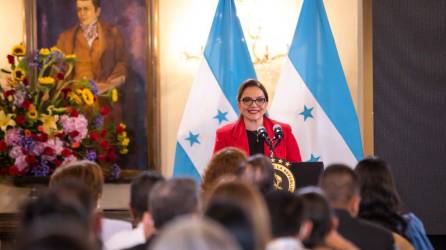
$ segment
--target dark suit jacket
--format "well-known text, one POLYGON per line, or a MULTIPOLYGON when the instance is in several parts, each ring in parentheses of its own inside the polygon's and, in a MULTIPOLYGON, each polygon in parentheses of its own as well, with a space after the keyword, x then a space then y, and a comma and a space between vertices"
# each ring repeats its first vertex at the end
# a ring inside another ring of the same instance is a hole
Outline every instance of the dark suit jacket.
POLYGON ((344 237, 348 240, 352 242, 362 250, 394 250, 394 241, 393 237, 391 233, 385 229, 379 226, 357 218, 353 218, 347 211, 338 209, 337 208, 336 212, 339 222, 338 232, 344 237))
MULTIPOLYGON (((243 119, 241 118, 236 122, 228 124, 218 129, 216 133, 216 140, 214 148, 214 153, 226 147, 232 146, 244 150, 249 156, 250 154, 246 129, 243 119)), ((275 157, 285 159, 290 162, 301 162, 301 157, 298 145, 290 127, 288 124, 278 122, 268 118, 265 115, 263 119, 263 124, 269 136, 273 136, 273 128, 274 124, 280 124, 284 135, 282 140, 274 151, 275 157)), ((265 142, 264 151, 267 156, 269 156, 269 149, 265 142)))

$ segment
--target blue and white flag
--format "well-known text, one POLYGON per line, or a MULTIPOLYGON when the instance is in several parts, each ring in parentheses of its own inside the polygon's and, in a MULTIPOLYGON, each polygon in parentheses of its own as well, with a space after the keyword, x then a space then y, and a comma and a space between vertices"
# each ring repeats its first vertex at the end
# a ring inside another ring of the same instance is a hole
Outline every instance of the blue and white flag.
POLYGON ((223 125, 238 119, 238 112, 236 96, 240 84, 247 79, 255 79, 256 77, 244 36, 236 11, 234 0, 220 0, 218 4, 213 22, 204 53, 204 59, 200 67, 196 78, 192 86, 179 128, 177 139, 174 167, 174 176, 190 176, 199 181, 206 166, 212 155, 215 141, 216 130, 223 125))
POLYGON ((362 159, 363 155, 359 123, 339 58, 337 50, 322 0, 304 0, 297 26, 292 43, 276 88, 276 93, 270 111, 272 118, 289 123, 292 127, 300 148, 303 161, 323 161, 325 165, 333 163, 344 163, 354 166, 358 160, 362 159))

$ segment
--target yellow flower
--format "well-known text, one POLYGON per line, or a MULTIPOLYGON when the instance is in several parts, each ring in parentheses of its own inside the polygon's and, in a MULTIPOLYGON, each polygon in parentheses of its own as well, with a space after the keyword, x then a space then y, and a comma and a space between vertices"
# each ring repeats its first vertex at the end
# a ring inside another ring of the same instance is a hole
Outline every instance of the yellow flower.
POLYGON ((51 47, 50 51, 53 52, 58 52, 62 53, 62 52, 58 47, 54 46, 52 47, 51 47))
POLYGON ((17 56, 24 56, 26 52, 25 45, 24 47, 21 43, 20 45, 17 45, 12 48, 12 55, 17 56))
POLYGON ((94 97, 93 93, 88 89, 86 88, 82 90, 82 98, 86 105, 87 104, 89 106, 93 104, 94 102, 94 97))
POLYGON ((12 73, 13 79, 17 81, 23 81, 26 75, 25 70, 19 67, 17 67, 17 69, 16 67, 12 73))
POLYGON ((130 140, 127 136, 127 138, 125 138, 121 141, 121 145, 124 146, 128 146, 130 142, 130 140))
POLYGON ((41 85, 51 86, 49 85, 54 85, 55 81, 56 80, 52 77, 40 77, 39 76, 38 81, 41 85))
POLYGON ((6 132, 7 127, 9 126, 14 127, 16 124, 14 120, 11 118, 15 115, 11 114, 5 114, 3 110, 0 110, 0 127, 2 131, 6 132))
POLYGON ((82 100, 81 99, 78 95, 73 92, 70 92, 68 95, 69 100, 74 103, 77 104, 81 104, 82 100))
POLYGON ((39 120, 44 124, 42 124, 43 130, 44 132, 50 135, 57 131, 57 123, 59 116, 57 115, 52 116, 54 115, 41 114, 41 116, 39 120))
POLYGON ((50 50, 47 48, 41 48, 39 52, 40 55, 45 57, 49 55, 50 54, 50 50))
POLYGON ((76 60, 76 55, 74 54, 69 54, 65 55, 65 60, 68 62, 75 62, 76 60))
POLYGON ((124 148, 120 149, 120 154, 127 154, 128 152, 128 148, 124 148))
POLYGON ((117 89, 112 89, 111 92, 111 98, 112 102, 117 102, 118 100, 118 93, 117 89))
POLYGON ((32 120, 36 120, 38 117, 38 113, 34 106, 35 105, 30 105, 30 106, 27 113, 27 117, 32 120))

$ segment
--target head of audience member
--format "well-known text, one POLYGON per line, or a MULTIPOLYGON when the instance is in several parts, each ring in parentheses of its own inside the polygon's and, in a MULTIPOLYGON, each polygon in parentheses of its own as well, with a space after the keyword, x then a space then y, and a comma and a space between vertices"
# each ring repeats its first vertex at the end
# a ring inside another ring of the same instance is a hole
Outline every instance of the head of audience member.
POLYGON ((67 250, 96 250, 101 249, 94 242, 87 239, 89 238, 88 231, 81 225, 77 222, 69 219, 61 218, 51 218, 53 219, 39 221, 31 225, 23 231, 22 231, 18 237, 17 244, 15 249, 20 250, 58 250, 62 249, 67 250))
POLYGON ((214 199, 208 204, 204 214, 209 218, 217 222, 225 228, 233 237, 239 244, 243 250, 251 250, 255 249, 256 244, 255 239, 255 234, 254 225, 248 213, 242 207, 242 206, 231 200, 223 199, 214 199))
POLYGON ((376 187, 381 187, 386 188, 387 192, 391 192, 390 197, 391 199, 387 205, 394 211, 401 211, 402 207, 401 200, 398 193, 393 176, 391 172, 390 167, 387 162, 377 157, 370 156, 372 157, 367 157, 360 161, 358 163, 355 168, 355 172, 358 174, 362 194, 362 190, 373 189, 376 187))
POLYGON ((187 178, 174 178, 169 180, 157 183, 150 192, 148 205, 154 224, 156 230, 160 230, 165 225, 177 217, 182 215, 199 214, 199 202, 197 186, 194 180, 187 178))
POLYGON ((249 183, 239 180, 234 180, 226 182, 221 182, 211 190, 206 203, 208 204, 215 199, 225 199, 241 205, 245 211, 249 211, 251 221, 253 221, 255 230, 255 239, 256 245, 255 249, 264 249, 270 238, 270 221, 269 216, 265 202, 259 191, 249 183))
POLYGON ((247 157, 245 152, 237 148, 233 147, 226 147, 213 155, 206 168, 203 176, 203 180, 201 184, 201 188, 203 193, 207 193, 217 182, 222 176, 229 175, 234 175, 238 172, 240 167, 247 157))
POLYGON ((263 155, 259 154, 250 157, 245 161, 240 170, 240 174, 243 179, 254 184, 262 194, 265 194, 273 190, 274 190, 273 167, 271 160, 267 157, 263 155))
POLYGON ((135 225, 142 221, 144 214, 148 212, 149 202, 149 195, 155 184, 161 181, 164 181, 164 177, 156 171, 149 170, 151 171, 145 171, 141 173, 132 180, 130 187, 130 207, 131 213, 134 219, 135 225))
POLYGON ((303 241, 305 247, 313 249, 313 248, 325 245, 326 243, 326 239, 331 232, 336 228, 334 221, 334 214, 328 202, 324 196, 321 190, 315 187, 308 187, 297 191, 303 202, 303 206, 304 210, 303 215, 304 219, 308 220, 312 223, 312 228, 310 233, 308 237, 303 241))
POLYGON ((400 215, 401 207, 401 203, 389 166, 385 161, 375 157, 368 157, 359 162, 355 170, 359 177, 361 188, 361 200, 358 217, 377 223, 394 232, 404 235, 407 225, 406 220, 400 215))
POLYGON ((93 196, 97 207, 101 198, 104 181, 103 171, 100 166, 96 163, 92 161, 84 160, 80 161, 74 161, 58 168, 56 170, 53 174, 50 179, 50 187, 55 185, 68 179, 75 179, 85 184, 89 191, 93 196))
POLYGON ((228 249, 235 250, 239 250, 240 248, 228 232, 223 229, 220 225, 210 220, 199 217, 183 217, 175 220, 164 228, 157 239, 155 240, 151 249, 156 250, 169 250, 173 249, 184 250, 224 250, 228 249))
POLYGON ((321 175, 319 185, 323 189, 327 199, 332 207, 337 209, 341 209, 345 210, 349 212, 351 216, 356 217, 359 211, 359 205, 361 200, 360 193, 360 186, 358 177, 354 171, 349 167, 345 165, 341 164, 334 164, 327 167, 321 175))
POLYGON ((272 236, 274 238, 293 237, 300 241, 302 241, 308 237, 311 230, 311 222, 303 219, 303 203, 300 197, 292 193, 284 191, 273 191, 266 194, 265 199, 268 206, 271 222, 272 236))
POLYGON ((65 239, 69 240, 71 235, 74 237, 81 236, 86 244, 100 245, 96 236, 100 229, 100 219, 95 212, 95 202, 88 190, 83 184, 74 180, 67 180, 54 186, 46 193, 34 199, 26 201, 20 210, 19 231, 18 238, 25 249, 31 247, 31 242, 42 244, 46 244, 50 239, 65 239), (45 230, 49 231, 38 234, 33 234, 37 230, 45 230), (64 238, 64 234, 71 230, 74 234, 69 234, 64 238), (69 231, 64 230, 71 227, 69 231), (59 229, 60 233, 56 233, 59 229))

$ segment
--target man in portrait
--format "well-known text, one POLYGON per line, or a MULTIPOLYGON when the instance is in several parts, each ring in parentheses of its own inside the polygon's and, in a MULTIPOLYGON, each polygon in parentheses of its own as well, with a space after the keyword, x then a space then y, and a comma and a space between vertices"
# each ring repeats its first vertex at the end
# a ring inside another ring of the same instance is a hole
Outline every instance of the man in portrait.
POLYGON ((75 54, 77 58, 74 70, 74 79, 80 79, 93 80, 97 83, 99 94, 121 85, 126 81, 128 73, 126 52, 124 44, 124 39, 122 34, 117 27, 109 24, 100 19, 101 7, 100 0, 76 0, 76 9, 79 21, 78 24, 62 32, 58 37, 56 46, 66 54, 75 54))

